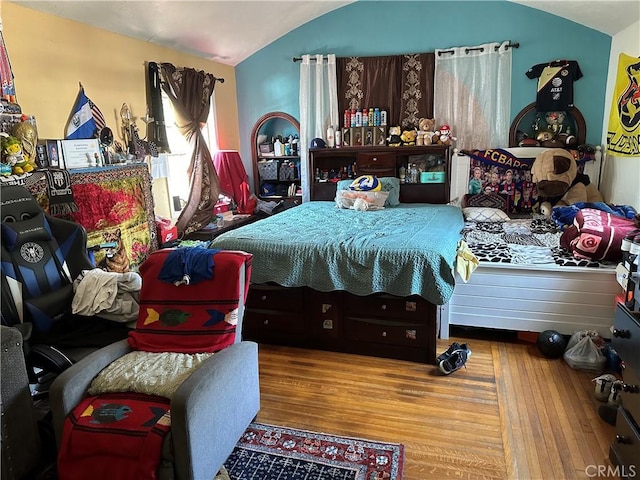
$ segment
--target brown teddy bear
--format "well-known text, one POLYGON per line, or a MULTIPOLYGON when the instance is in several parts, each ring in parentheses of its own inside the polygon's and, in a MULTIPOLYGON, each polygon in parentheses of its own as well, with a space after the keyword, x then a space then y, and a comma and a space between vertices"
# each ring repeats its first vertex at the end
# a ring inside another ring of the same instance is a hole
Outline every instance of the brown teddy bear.
POLYGON ((435 126, 435 119, 424 118, 420 118, 418 124, 418 131, 416 137, 416 145, 430 145, 432 142, 432 138, 434 134, 435 126))
POLYGON ((587 175, 578 173, 577 163, 569 151, 559 148, 550 148, 543 151, 537 156, 531 168, 532 180, 536 185, 538 195, 547 199, 540 205, 540 212, 549 217, 554 206, 564 206, 582 202, 602 202, 603 198, 598 189, 591 183, 587 175))

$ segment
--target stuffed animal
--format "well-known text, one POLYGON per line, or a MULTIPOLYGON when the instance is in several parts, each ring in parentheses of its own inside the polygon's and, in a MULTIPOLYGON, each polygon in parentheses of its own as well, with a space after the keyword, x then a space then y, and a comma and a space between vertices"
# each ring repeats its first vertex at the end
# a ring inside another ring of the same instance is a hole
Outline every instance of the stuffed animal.
POLYGON ((440 126, 439 130, 435 131, 432 139, 432 143, 441 145, 450 146, 452 142, 457 139, 453 135, 450 126, 445 124, 440 126))
POLYGON ((414 129, 410 129, 412 130, 404 130, 401 135, 401 140, 403 145, 412 146, 416 144, 417 131, 414 129))
POLYGON ((435 119, 420 118, 418 124, 418 130, 416 138, 416 145, 430 145, 434 134, 435 124, 435 119))
POLYGON ((6 134, 2 136, 1 144, 2 152, 2 162, 11 166, 12 168, 12 173, 19 175, 35 170, 35 166, 30 162, 28 157, 23 152, 22 146, 19 140, 12 136, 6 134))
POLYGON ((402 144, 401 133, 401 127, 399 126, 392 126, 390 127, 389 128, 389 137, 387 138, 387 142, 388 146, 399 146, 402 144))
POLYGON ((569 151, 559 148, 550 148, 543 151, 537 156, 531 168, 532 180, 536 185, 538 195, 547 199, 540 205, 540 213, 550 217, 553 206, 565 206, 580 202, 603 202, 603 197, 595 186, 591 184, 588 176, 578 172, 577 163, 569 151))

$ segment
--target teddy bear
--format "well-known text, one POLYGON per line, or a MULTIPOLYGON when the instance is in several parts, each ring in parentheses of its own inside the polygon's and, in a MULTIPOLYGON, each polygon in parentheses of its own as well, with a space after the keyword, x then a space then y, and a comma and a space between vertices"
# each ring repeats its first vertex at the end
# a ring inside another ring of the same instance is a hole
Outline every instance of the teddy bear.
POLYGON ((388 146, 399 146, 402 144, 401 133, 401 126, 390 126, 389 129, 389 135, 387 138, 387 142, 388 146))
POLYGON ((553 206, 565 206, 580 202, 602 202, 603 198, 597 187, 591 184, 588 176, 578 172, 577 164, 572 154, 567 150, 560 148, 550 148, 542 151, 535 159, 531 168, 532 180, 536 185, 538 195, 544 199, 540 206, 540 212, 547 216, 551 215, 553 206))
POLYGON ((413 129, 408 129, 403 131, 400 137, 402 142, 402 145, 411 146, 416 145, 417 130, 413 129))
POLYGON ((420 118, 418 124, 418 131, 416 137, 416 145, 422 146, 423 145, 430 145, 432 142, 432 138, 434 134, 435 124, 435 119, 424 118, 420 118))

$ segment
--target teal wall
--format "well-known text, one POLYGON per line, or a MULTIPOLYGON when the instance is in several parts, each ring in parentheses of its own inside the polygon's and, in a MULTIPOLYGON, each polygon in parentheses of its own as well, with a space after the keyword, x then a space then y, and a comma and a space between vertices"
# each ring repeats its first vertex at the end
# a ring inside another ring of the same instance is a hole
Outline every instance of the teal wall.
POLYGON ((535 9, 504 1, 373 1, 361 0, 328 13, 288 33, 239 64, 236 69, 241 155, 250 173, 250 133, 255 122, 264 114, 273 111, 283 111, 299 119, 299 65, 291 59, 307 53, 333 53, 337 56, 370 56, 432 51, 436 49, 508 40, 520 43, 520 48, 513 51, 511 119, 523 108, 535 100, 536 80, 527 79, 525 72, 533 65, 557 59, 577 60, 584 75, 574 86, 574 103, 586 119, 588 143, 599 144, 603 129, 603 116, 611 37, 568 20, 535 9))

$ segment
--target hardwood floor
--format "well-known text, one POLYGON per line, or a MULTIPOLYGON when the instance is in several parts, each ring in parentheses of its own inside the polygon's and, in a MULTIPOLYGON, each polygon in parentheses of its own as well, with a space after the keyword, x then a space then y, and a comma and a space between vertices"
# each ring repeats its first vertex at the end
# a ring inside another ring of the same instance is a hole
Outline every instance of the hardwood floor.
POLYGON ((322 432, 405 444, 404 480, 418 480, 453 478, 543 479, 551 480, 593 478, 598 466, 610 467, 608 451, 615 429, 600 419, 597 412, 600 402, 595 399, 592 379, 595 375, 571 369, 562 359, 552 360, 542 357, 534 345, 523 343, 457 338, 438 340, 438 352, 444 351, 451 341, 468 341, 472 354, 466 367, 448 376, 441 375, 435 366, 387 359, 265 345, 260 345, 261 410, 257 418, 258 422, 322 432))

